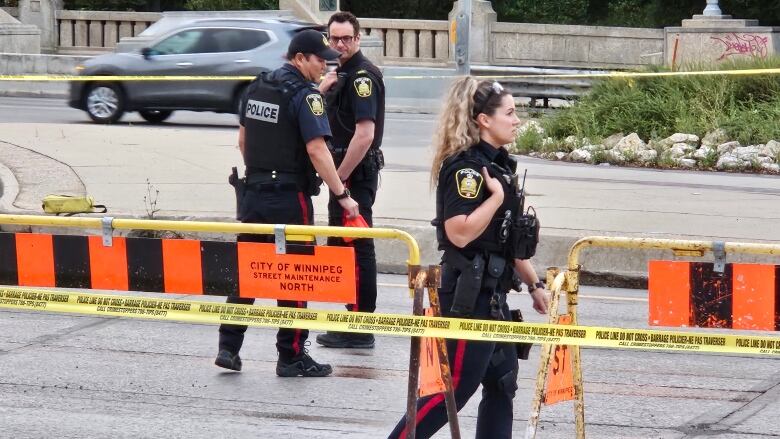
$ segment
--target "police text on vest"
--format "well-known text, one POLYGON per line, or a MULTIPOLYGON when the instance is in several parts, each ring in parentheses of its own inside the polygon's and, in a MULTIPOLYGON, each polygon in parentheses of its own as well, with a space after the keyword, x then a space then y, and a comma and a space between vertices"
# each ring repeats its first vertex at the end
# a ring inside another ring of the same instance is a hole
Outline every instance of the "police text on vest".
POLYGON ((278 123, 279 114, 279 105, 250 99, 247 103, 246 112, 245 116, 257 120, 273 123, 278 123))

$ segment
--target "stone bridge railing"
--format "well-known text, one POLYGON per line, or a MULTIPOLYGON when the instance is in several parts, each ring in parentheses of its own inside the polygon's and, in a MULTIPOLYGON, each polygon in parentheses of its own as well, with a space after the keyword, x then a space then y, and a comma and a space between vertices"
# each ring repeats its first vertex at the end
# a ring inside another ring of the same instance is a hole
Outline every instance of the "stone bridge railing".
POLYGON ((58 48, 73 51, 94 51, 109 50, 115 47, 121 38, 137 36, 163 15, 159 13, 99 11, 82 11, 60 10, 55 14, 59 31, 58 48))
POLYGON ((422 20, 380 19, 359 19, 365 35, 377 38, 384 42, 384 64, 389 65, 446 65, 450 59, 449 30, 447 21, 422 20))

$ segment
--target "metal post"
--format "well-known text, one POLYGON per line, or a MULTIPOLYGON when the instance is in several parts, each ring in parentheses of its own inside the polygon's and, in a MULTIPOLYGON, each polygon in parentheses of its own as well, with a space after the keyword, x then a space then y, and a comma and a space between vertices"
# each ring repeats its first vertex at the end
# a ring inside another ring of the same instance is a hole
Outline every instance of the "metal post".
MULTIPOLYGON (((421 342, 419 337, 414 336, 410 338, 410 350, 409 373, 407 396, 406 429, 406 438, 410 439, 414 439, 416 435, 416 424, 419 376, 420 354, 420 348, 421 342)), ((427 278, 427 272, 418 265, 413 266, 409 264, 409 286, 414 289, 413 315, 423 315, 423 299, 427 278)))
POLYGON ((703 12, 703 16, 719 16, 723 15, 721 10, 719 7, 719 0, 707 0, 707 5, 703 12))
MULTIPOLYGON (((540 364, 537 374, 536 384, 533 396, 531 413, 527 422, 526 432, 524 438, 527 439, 535 439, 540 418, 540 414, 544 397, 546 380, 552 353, 553 345, 544 343, 541 347, 540 364)), ((550 268, 547 272, 547 283, 552 292, 552 297, 548 312, 548 323, 557 323, 559 312, 560 297, 562 288, 553 286, 554 280, 561 271, 555 268, 550 268)))
MULTIPOLYGON (((578 439, 585 439, 584 398, 584 394, 580 346, 569 346, 572 352, 573 370, 573 380, 575 395, 574 407, 575 423, 575 437, 578 439)), ((578 325, 578 310, 579 276, 579 270, 571 271, 567 271, 566 292, 567 290, 567 312, 571 315, 571 325, 578 325)))
MULTIPOLYGON (((439 338, 435 338, 441 371, 441 375, 445 385, 445 402, 449 425, 452 439, 461 439, 458 416, 458 411, 455 399, 452 379, 445 339, 439 338)), ((428 283, 429 301, 434 317, 442 317, 438 294, 441 278, 441 271, 440 266, 430 266, 428 274, 428 283)))
POLYGON ((472 0, 459 0, 459 10, 456 16, 456 33, 455 54, 456 68, 459 75, 470 75, 470 33, 472 10, 472 0))

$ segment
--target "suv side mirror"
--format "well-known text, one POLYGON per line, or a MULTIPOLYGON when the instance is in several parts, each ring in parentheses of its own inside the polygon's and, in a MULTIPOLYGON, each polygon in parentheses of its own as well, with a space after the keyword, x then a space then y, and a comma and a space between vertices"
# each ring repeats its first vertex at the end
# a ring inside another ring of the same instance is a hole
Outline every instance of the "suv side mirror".
POLYGON ((151 58, 154 53, 154 51, 150 48, 146 47, 141 49, 141 53, 143 57, 143 58, 147 60, 151 58))

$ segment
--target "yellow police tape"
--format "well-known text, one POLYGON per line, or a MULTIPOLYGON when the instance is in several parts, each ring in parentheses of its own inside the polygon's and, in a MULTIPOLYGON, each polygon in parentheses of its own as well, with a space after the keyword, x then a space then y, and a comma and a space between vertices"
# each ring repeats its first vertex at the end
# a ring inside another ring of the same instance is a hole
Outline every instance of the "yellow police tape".
MULTIPOLYGON (((617 71, 597 73, 547 74, 492 75, 477 75, 482 78, 498 79, 563 78, 633 78, 656 77, 691 76, 715 76, 719 75, 732 76, 780 74, 780 68, 763 69, 725 70, 691 71, 657 72, 623 72, 617 71)), ((122 76, 58 75, 0 75, 0 81, 31 81, 35 82, 56 81, 76 81, 80 82, 93 81, 101 81, 105 82, 116 81, 252 81, 256 76, 146 76, 126 75, 122 76)), ((385 76, 384 79, 440 79, 453 78, 453 75, 403 75, 399 76, 385 76)))
POLYGON ((0 287, 0 308, 85 314, 90 315, 137 318, 205 324, 218 324, 225 323, 264 327, 277 327, 364 333, 397 336, 420 336, 489 341, 576 345, 590 347, 648 349, 699 352, 780 355, 780 337, 693 333, 689 332, 506 322, 466 319, 426 317, 420 316, 269 307, 129 296, 109 295, 18 287, 0 287))

